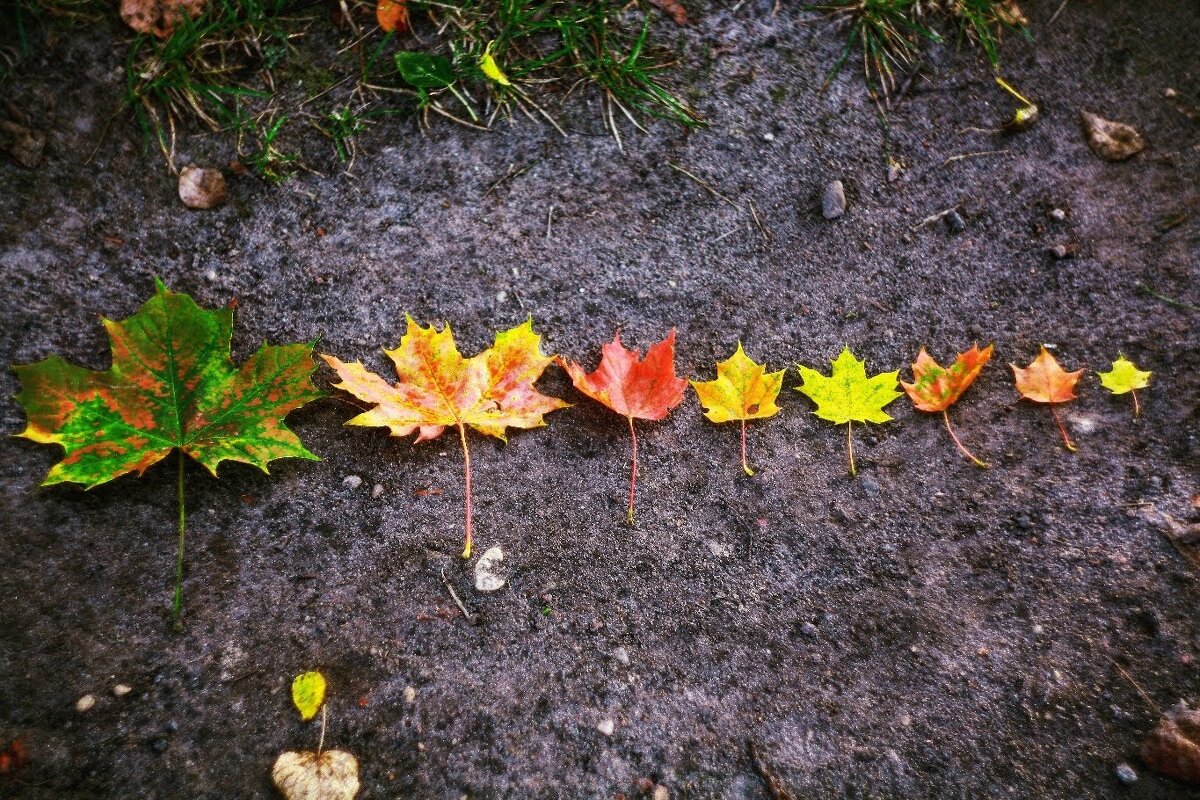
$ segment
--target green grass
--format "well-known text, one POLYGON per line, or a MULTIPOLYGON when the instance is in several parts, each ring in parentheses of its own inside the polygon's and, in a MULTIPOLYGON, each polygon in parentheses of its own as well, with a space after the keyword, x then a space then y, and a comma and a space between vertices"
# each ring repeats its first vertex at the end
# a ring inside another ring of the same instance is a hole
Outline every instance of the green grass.
MULTIPOLYGON (((280 136, 294 126, 310 125, 327 138, 338 161, 350 168, 363 130, 381 117, 406 112, 433 113, 486 129, 498 119, 523 115, 564 129, 571 104, 589 94, 598 98, 604 123, 620 141, 618 118, 640 128, 646 119, 661 118, 686 126, 698 125, 698 116, 663 82, 673 58, 654 43, 652 34, 661 15, 623 0, 408 0, 413 32, 384 35, 374 23, 375 0, 348 0, 336 7, 350 11, 336 23, 329 4, 303 0, 211 0, 203 15, 178 25, 167 39, 132 34, 117 17, 115 0, 0 0, 0 24, 15 32, 22 56, 60 22, 90 24, 103 20, 118 38, 130 41, 124 57, 124 104, 149 143, 158 147, 173 168, 176 138, 198 127, 236 138, 241 161, 265 179, 280 182, 304 164, 300 155, 281 151, 280 136), (446 65, 445 81, 415 87, 398 73, 395 55, 401 51, 446 65), (484 72, 481 62, 486 52, 509 82, 506 86, 484 72), (299 51, 307 38, 320 39, 323 44, 299 51), (330 44, 338 53, 328 64, 330 44)), ((18 59, 0 52, 0 81, 18 59)))
POLYGON ((432 55, 446 58, 454 81, 435 93, 428 87, 415 87, 419 107, 470 119, 471 123, 489 125, 496 117, 517 112, 544 119, 561 128, 556 111, 574 92, 591 89, 599 94, 606 123, 617 137, 616 112, 636 125, 646 118, 666 119, 689 128, 700 121, 695 112, 666 87, 660 76, 673 64, 670 57, 649 43, 654 16, 632 12, 628 3, 599 0, 409 0, 412 19, 428 18, 438 33, 432 55), (485 75, 481 62, 486 52, 511 83, 507 86, 485 75), (438 102, 438 95, 446 95, 446 104, 438 102))
POLYGON ((943 35, 936 29, 945 23, 960 36, 981 48, 993 69, 999 66, 999 40, 1006 28, 1024 31, 1024 20, 1014 3, 1003 0, 942 0, 938 3, 927 0, 829 0, 821 4, 807 6, 848 20, 849 30, 846 45, 826 81, 826 87, 855 52, 861 57, 864 75, 869 84, 877 85, 886 97, 897 88, 897 72, 908 72, 916 67, 925 42, 943 42, 943 35))

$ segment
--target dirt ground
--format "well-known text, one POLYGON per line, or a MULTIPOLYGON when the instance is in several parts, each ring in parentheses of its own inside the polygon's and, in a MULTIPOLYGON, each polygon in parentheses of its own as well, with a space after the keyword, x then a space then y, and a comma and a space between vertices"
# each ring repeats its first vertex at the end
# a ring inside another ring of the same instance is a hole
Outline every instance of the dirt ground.
MULTIPOLYGON (((487 346, 494 330, 532 317, 551 349, 592 364, 615 328, 641 348, 678 328, 680 372, 707 379, 737 341, 770 366, 826 365, 848 343, 874 372, 906 367, 922 344, 941 360, 975 341, 997 343, 996 358, 951 414, 963 438, 993 466, 979 471, 957 455, 938 419, 897 400, 892 423, 855 431, 860 477, 846 475, 844 431, 814 418, 790 371, 778 417, 750 426, 754 479, 740 474, 736 427, 705 422, 693 395, 664 422, 642 426, 638 526, 624 524, 629 448, 625 422, 576 394, 556 367, 540 386, 576 404, 505 444, 473 437, 478 551, 500 544, 514 571, 502 592, 480 595, 461 559, 462 457, 452 437, 415 447, 377 430, 341 428, 354 409, 330 398, 292 415, 289 422, 322 462, 277 462, 269 476, 232 464, 215 480, 190 464, 185 632, 172 634, 167 619, 174 565, 174 461, 90 491, 37 485, 58 454, 26 440, 0 437, 0 742, 24 736, 32 762, 0 783, 0 796, 38 799, 271 797, 269 769, 279 751, 315 747, 317 728, 299 722, 286 693, 293 674, 319 667, 332 683, 327 745, 350 749, 362 762, 363 798, 636 798, 652 780, 676 798, 771 798, 762 769, 799 797, 1200 798, 1200 791, 1152 774, 1137 758, 1138 742, 1170 704, 1200 700, 1197 570, 1161 534, 1158 514, 1196 518, 1200 275, 1200 8, 1192 1, 1079 3, 1027 2, 1035 39, 1007 38, 1004 72, 1042 106, 1042 120, 1020 136, 986 133, 1014 110, 972 50, 932 49, 924 75, 882 123, 854 67, 817 92, 844 40, 820 16, 758 1, 702 6, 682 40, 690 57, 717 50, 706 68, 682 73, 710 127, 690 134, 664 124, 625 134, 623 155, 593 112, 574 119, 570 137, 519 119, 488 135, 439 122, 425 132, 411 118, 374 126, 351 173, 303 174, 276 189, 250 176, 232 179, 232 203, 212 212, 184 210, 161 158, 119 117, 121 46, 101 35, 62 39, 20 67, 7 98, 51 134, 46 159, 36 171, 0 163, 0 363, 27 363, 55 353, 95 369, 109 364, 99 316, 127 317, 152 293, 154 275, 211 308, 238 299, 235 359, 259 345, 320 338, 320 349, 381 368, 408 312, 423 321, 451 320, 465 353, 487 346), (1106 368, 1121 350, 1155 375, 1139 421, 1089 373, 1064 417, 1080 448, 1066 453, 1047 409, 1018 401, 1007 363, 1029 361, 1047 341, 1068 368, 1106 368), (1149 146, 1128 163, 1103 163, 1087 149, 1076 117, 1084 109, 1137 125, 1149 146), (820 216, 821 187, 843 179, 850 208, 834 223, 820 216), (957 204, 967 225, 960 234, 920 220, 957 204), (464 620, 442 582, 443 571, 474 616, 464 620), (667 162, 700 176, 731 202, 715 197, 667 162), (1132 786, 1117 780, 1122 761, 1139 774, 1132 786), (1050 247, 1077 246, 1075 257, 1056 261, 1050 247), (86 692, 98 699, 87 714, 73 707, 86 692), (512 168, 529 170, 488 191, 512 168), (888 157, 905 167, 889 182, 888 157)), ((226 163, 228 140, 192 134, 180 140, 181 162, 226 163)), ((0 431, 23 428, 13 373, 0 373, 0 431)))

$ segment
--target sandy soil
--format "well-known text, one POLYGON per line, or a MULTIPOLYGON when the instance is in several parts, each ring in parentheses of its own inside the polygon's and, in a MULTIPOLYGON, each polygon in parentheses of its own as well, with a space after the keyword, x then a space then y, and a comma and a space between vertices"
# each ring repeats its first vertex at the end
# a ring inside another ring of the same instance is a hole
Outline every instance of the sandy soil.
MULTIPOLYGON (((642 347, 678 327, 680 371, 706 378, 737 341, 771 366, 824 365, 847 343, 877 372, 906 366, 922 344, 940 359, 975 342, 997 342, 997 357, 952 414, 963 438, 994 465, 980 471, 958 457, 938 419, 896 401, 893 422, 856 433, 861 477, 847 477, 842 431, 813 417, 808 401, 787 387, 780 415, 749 430, 757 478, 740 475, 736 428, 707 424, 692 397, 665 422, 643 426, 639 525, 623 524, 629 446, 623 421, 577 395, 555 367, 541 385, 577 404, 505 445, 473 438, 479 546, 502 545, 514 572, 501 593, 479 595, 459 558, 463 465, 451 437, 417 447, 375 431, 339 427, 354 410, 332 398, 292 415, 292 426, 323 462, 279 462, 268 476, 230 465, 217 481, 188 466, 187 630, 175 636, 166 624, 174 555, 173 462, 93 490, 36 487, 57 454, 27 441, 0 437, 0 741, 25 736, 33 759, 0 793, 25 799, 270 797, 269 768, 278 751, 315 746, 316 730, 299 722, 286 696, 292 674, 320 667, 332 681, 328 742, 361 758, 365 798, 640 797, 639 778, 666 785, 672 798, 769 798, 749 747, 796 797, 1198 798, 1200 792, 1152 774, 1136 759, 1139 740, 1176 699, 1200 700, 1197 573, 1155 526, 1160 511, 1188 520, 1197 488, 1200 267, 1200 125, 1178 109, 1200 107, 1200 12, 1194 2, 1073 3, 1048 27, 1056 2, 1027 3, 1036 39, 1005 41, 1005 71, 1044 111, 1033 130, 1013 137, 964 129, 994 127, 1014 110, 972 51, 938 50, 884 128, 854 69, 817 91, 843 40, 829 24, 763 0, 700 11, 682 46, 706 67, 683 76, 710 127, 692 134, 664 125, 626 135, 623 155, 592 114, 574 119, 570 137, 519 120, 490 134, 396 119, 371 129, 352 174, 302 175, 278 188, 235 177, 230 205, 208 213, 183 210, 162 162, 113 111, 120 99, 120 46, 101 34, 64 39, 22 66, 7 98, 51 134, 46 161, 36 171, 0 163, 0 363, 27 363, 55 353, 96 369, 108 365, 100 315, 126 317, 151 293, 153 276, 213 307, 237 298, 236 358, 258 346, 320 337, 322 350, 383 368, 379 347, 396 344, 404 315, 452 322, 465 352, 486 346, 494 330, 532 316, 551 348, 592 365, 615 328, 642 347), (1047 410, 1017 401, 1007 363, 1029 361, 1049 341, 1067 367, 1105 368, 1120 350, 1156 374, 1139 421, 1089 373, 1065 418, 1080 448, 1067 454, 1047 410), (1138 126, 1149 147, 1127 163, 1103 163, 1087 149, 1076 118, 1082 108, 1138 126), (821 187, 836 178, 847 184, 850 210, 834 223, 819 214, 821 187), (967 225, 959 235, 921 219, 957 204, 967 225), (442 583, 443 570, 475 617, 463 619, 442 583), (729 204, 667 165, 670 161, 704 178, 729 204), (1116 779, 1122 761, 1140 774, 1131 787, 1116 779), (85 692, 99 699, 88 714, 73 709, 85 692), (1076 257, 1057 261, 1048 250, 1077 245, 1076 257), (513 166, 529 170, 488 191, 513 166), (890 183, 888 157, 905 166, 890 183)), ((200 134, 180 140, 181 162, 226 163, 229 142, 200 134)), ((14 375, 0 373, 0 431, 21 430, 14 375)))

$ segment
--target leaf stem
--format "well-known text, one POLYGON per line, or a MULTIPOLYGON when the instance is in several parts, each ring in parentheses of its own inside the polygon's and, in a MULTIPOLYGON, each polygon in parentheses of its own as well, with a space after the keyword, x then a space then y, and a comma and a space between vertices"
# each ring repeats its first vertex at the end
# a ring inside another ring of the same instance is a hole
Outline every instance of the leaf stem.
POLYGON ((1140 416, 1140 404, 1137 396, 1136 389, 1131 389, 1131 393, 1133 400, 1134 406, 1135 418, 1140 416))
POLYGON ((178 456, 177 491, 178 503, 178 547, 174 593, 172 611, 173 627, 176 632, 181 631, 183 563, 185 543, 186 519, 184 481, 186 457, 183 451, 179 449, 178 456))
POLYGON ((1056 408, 1052 405, 1050 409, 1055 420, 1058 426, 1066 447, 1069 452, 1076 452, 1077 448, 1075 444, 1071 440, 1065 427, 1058 413, 1056 408))
POLYGON ((956 445, 960 452, 977 466, 981 468, 988 468, 989 465, 976 457, 964 446, 955 433, 951 426, 946 409, 942 409, 946 429, 956 445))
POLYGON ((847 421, 847 441, 849 462, 850 474, 853 477, 857 475, 856 467, 854 457, 853 444, 851 432, 852 432, 852 421, 847 421))
POLYGON ((472 551, 472 502, 471 479, 471 464, 469 451, 464 424, 459 421, 458 426, 464 456, 465 474, 465 545, 462 558, 469 559, 472 551))
POLYGON ((747 476, 752 476, 756 473, 749 467, 747 459, 746 428, 746 419, 741 419, 741 454, 743 470, 747 476))
POLYGON ((327 714, 328 703, 322 705, 322 716, 321 727, 317 751, 316 751, 319 758, 323 749, 323 744, 326 732, 327 714))
POLYGON ((638 453, 636 432, 632 415, 627 417, 632 441, 632 459, 631 478, 627 518, 628 524, 633 525, 635 522, 635 505, 636 483, 638 472, 638 464, 637 453, 638 453))

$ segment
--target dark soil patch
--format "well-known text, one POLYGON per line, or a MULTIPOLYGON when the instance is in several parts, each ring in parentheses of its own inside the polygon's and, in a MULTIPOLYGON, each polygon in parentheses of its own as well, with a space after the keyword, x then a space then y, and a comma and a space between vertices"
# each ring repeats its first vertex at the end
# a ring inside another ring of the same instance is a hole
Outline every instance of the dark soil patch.
MULTIPOLYGON (((270 477, 230 465, 217 482, 191 466, 186 633, 173 636, 166 621, 173 564, 173 470, 164 467, 90 491, 36 488, 56 454, 24 440, 0 438, 0 741, 26 736, 33 762, 0 791, 23 798, 266 797, 275 754, 316 744, 286 700, 292 674, 319 666, 333 683, 329 744, 352 750, 363 761, 364 797, 634 797, 639 777, 666 784, 675 798, 767 798, 749 742, 797 797, 1200 797, 1139 767, 1135 748, 1158 715, 1113 665, 1131 674, 1160 708, 1200 697, 1197 574, 1150 522, 1153 507, 1186 519, 1197 487, 1197 312, 1147 296, 1139 286, 1200 306, 1200 127, 1175 105, 1198 106, 1200 15, 1194 2, 1072 4, 1047 28, 1057 2, 1029 3, 1037 40, 1005 42, 1006 74, 1042 106, 1043 120, 1018 137, 960 131, 999 124, 1013 108, 972 55, 940 52, 883 129, 858 75, 847 69, 823 96, 816 91, 842 45, 835 32, 765 0, 705 14, 686 36, 688 52, 721 51, 692 87, 711 128, 688 135, 665 124, 627 138, 623 157, 591 117, 568 139, 523 121, 489 135, 439 124, 428 134, 401 120, 373 128, 352 175, 302 176, 277 188, 236 178, 233 204, 213 212, 184 211, 160 160, 111 114, 120 95, 118 47, 101 37, 65 39, 21 68, 8 98, 52 135, 47 161, 36 172, 0 164, 0 362, 26 363, 55 352, 97 369, 108 363, 98 315, 126 317, 151 293, 153 275, 211 307, 238 297, 237 358, 260 343, 322 338, 322 349, 382 366, 377 347, 395 345, 406 310, 421 320, 451 320, 466 352, 531 314, 552 348, 592 363, 615 327, 642 347, 678 326, 682 370, 706 377, 737 340, 770 365, 825 364, 848 342, 876 371, 905 365, 923 344, 939 359, 978 340, 997 342, 997 358, 953 414, 963 437, 994 466, 981 472, 958 457, 938 420, 895 403, 896 422, 860 433, 861 478, 845 476, 843 437, 788 388, 781 416, 750 428, 758 478, 740 475, 735 429, 709 426, 692 400, 662 424, 644 426, 639 526, 623 525, 628 447, 624 422, 576 396, 556 369, 543 386, 578 403, 504 446, 475 439, 478 545, 502 544, 516 572, 499 595, 478 596, 456 555, 461 533, 461 459, 452 438, 416 447, 376 431, 339 428, 351 409, 330 399, 292 416, 292 425, 324 462, 278 463, 270 477), (1017 402, 1006 363, 1030 359, 1051 341, 1068 367, 1106 367, 1119 349, 1156 374, 1139 422, 1089 374, 1066 417, 1081 447, 1067 455, 1046 410, 1017 402), (1087 150, 1076 117, 1082 108, 1137 125, 1150 147, 1129 163, 1104 164, 1087 150), (850 211, 834 224, 819 216, 820 187, 835 177, 847 182, 850 211), (770 235, 665 163, 682 165, 743 206, 752 198, 770 235), (968 226, 959 236, 920 219, 957 204, 968 226), (479 622, 457 616, 440 580, 445 567, 479 622), (1126 760, 1140 769, 1136 786, 1119 784, 1113 768, 1126 760), (1054 244, 1079 245, 1077 257, 1056 261, 1047 253, 1054 244), (87 715, 72 708, 86 691, 100 699, 87 715), (532 168, 488 193, 513 164, 532 168), (887 155, 908 167, 889 184, 887 155), (944 164, 956 153, 1007 151, 944 164), (123 700, 108 692, 119 681, 135 687, 123 700)), ((227 162, 228 141, 185 137, 181 162, 227 162)), ((23 427, 11 372, 0 377, 0 428, 13 434, 23 427)))

